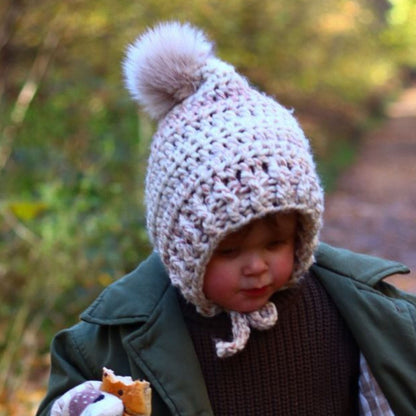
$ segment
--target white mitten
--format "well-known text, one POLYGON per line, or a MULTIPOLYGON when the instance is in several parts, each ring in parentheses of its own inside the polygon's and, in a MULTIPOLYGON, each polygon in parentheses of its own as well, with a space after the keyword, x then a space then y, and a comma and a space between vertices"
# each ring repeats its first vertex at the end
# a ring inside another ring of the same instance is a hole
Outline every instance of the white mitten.
POLYGON ((101 391, 100 388, 102 383, 99 381, 87 381, 73 388, 67 392, 53 404, 50 415, 53 416, 123 416, 124 407, 122 401, 114 395, 101 391))

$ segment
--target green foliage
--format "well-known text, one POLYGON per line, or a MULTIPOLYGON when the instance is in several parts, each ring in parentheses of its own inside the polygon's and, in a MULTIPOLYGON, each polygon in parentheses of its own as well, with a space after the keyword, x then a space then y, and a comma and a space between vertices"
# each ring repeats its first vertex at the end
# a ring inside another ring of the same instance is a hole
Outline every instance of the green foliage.
POLYGON ((205 29, 218 45, 218 54, 232 63, 261 88, 276 96, 283 104, 294 108, 315 149, 325 184, 330 187, 335 173, 352 158, 354 146, 369 117, 379 110, 400 84, 401 68, 415 66, 415 34, 416 3, 412 0, 335 0, 307 1, 201 0, 196 2, 148 0, 135 2, 106 0, 95 2, 76 0, 61 2, 42 0, 36 2, 9 0, 0 4, 1 27, 0 60, 0 288, 1 292, 0 389, 7 387, 6 376, 15 373, 16 383, 27 375, 39 351, 46 351, 52 334, 64 326, 76 321, 78 313, 109 283, 134 267, 150 250, 145 231, 142 198, 147 149, 153 127, 146 118, 138 115, 123 86, 120 67, 126 45, 146 27, 164 19, 188 20, 205 29), (22 340, 31 339, 31 350, 22 340), (24 356, 24 365, 18 360, 24 356))
POLYGON ((407 66, 415 68, 416 64, 416 27, 415 23, 416 19, 416 0, 390 0, 392 7, 387 16, 389 25, 383 36, 383 41, 389 48, 393 49, 395 56, 395 62, 407 66))

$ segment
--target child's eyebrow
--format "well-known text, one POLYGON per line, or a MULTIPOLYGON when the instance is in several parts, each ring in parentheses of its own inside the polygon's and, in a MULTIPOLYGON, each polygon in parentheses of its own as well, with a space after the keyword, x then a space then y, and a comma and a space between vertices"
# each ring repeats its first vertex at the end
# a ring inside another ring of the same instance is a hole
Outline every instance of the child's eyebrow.
POLYGON ((289 232, 291 228, 288 224, 286 224, 278 223, 274 221, 270 221, 267 225, 269 226, 270 230, 271 230, 277 233, 282 233, 289 232))
POLYGON ((229 244, 235 244, 241 242, 248 233, 250 229, 249 227, 244 227, 244 228, 234 231, 229 234, 228 234, 220 241, 218 245, 229 244))

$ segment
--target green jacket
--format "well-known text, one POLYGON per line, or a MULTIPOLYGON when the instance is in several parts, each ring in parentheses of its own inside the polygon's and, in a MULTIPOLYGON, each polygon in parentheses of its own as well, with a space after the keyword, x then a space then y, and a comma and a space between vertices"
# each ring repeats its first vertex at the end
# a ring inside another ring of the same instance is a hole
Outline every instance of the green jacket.
MULTIPOLYGON (((97 299, 81 316, 82 321, 73 327, 58 333, 51 347, 52 367, 48 394, 39 408, 38 415, 47 415, 54 400, 71 388, 87 380, 101 379, 101 370, 103 366, 111 368, 118 374, 147 379, 151 383, 153 391, 153 416, 166 415, 200 416, 213 414, 197 358, 179 307, 175 290, 172 285, 157 254, 153 254, 134 271, 105 289, 97 299)), ((397 290, 381 280, 391 274, 409 272, 406 267, 398 263, 358 254, 321 244, 316 254, 316 263, 311 268, 333 299, 356 339, 393 411, 399 416, 416 415, 416 298, 397 290)))

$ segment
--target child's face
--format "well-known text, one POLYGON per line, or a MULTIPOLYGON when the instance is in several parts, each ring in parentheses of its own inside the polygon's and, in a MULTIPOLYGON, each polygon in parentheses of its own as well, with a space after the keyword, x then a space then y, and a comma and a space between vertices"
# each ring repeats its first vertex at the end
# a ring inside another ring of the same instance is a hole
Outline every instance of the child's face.
POLYGON ((241 312, 251 312, 257 310, 263 306, 275 292, 287 283, 293 273, 297 218, 295 213, 287 213, 285 214, 277 214, 267 218, 254 221, 241 229, 225 237, 214 252, 207 266, 204 278, 204 292, 206 297, 226 310, 241 312))

